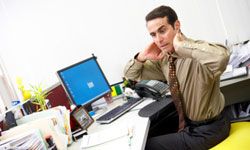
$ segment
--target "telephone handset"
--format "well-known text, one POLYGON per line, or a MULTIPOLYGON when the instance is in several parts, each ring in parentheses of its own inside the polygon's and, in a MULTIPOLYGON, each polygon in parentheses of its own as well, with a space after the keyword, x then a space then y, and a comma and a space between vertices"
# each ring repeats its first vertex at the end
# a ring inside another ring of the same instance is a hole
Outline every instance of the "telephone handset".
POLYGON ((169 87, 168 85, 160 81, 156 80, 141 80, 140 82, 136 83, 135 88, 136 93, 141 97, 148 97, 152 98, 156 100, 160 100, 161 98, 165 96, 165 95, 168 91, 169 87))

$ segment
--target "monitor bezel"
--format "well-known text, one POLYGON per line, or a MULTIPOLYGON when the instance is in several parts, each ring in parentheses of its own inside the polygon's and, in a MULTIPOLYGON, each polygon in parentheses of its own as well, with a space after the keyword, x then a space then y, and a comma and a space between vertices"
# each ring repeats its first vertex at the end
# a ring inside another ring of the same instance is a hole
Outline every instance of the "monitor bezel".
POLYGON ((93 57, 88 58, 73 64, 66 67, 57 71, 57 76, 59 79, 65 91, 71 102, 72 103, 75 105, 79 106, 75 101, 69 91, 68 87, 66 85, 65 87, 65 82, 62 78, 60 74, 62 72, 78 65, 88 61, 93 60, 95 61, 103 77, 109 88, 109 91, 108 91, 97 97, 84 104, 80 104, 80 105, 85 107, 85 110, 86 108, 89 112, 92 109, 90 105, 92 105, 90 104, 96 101, 107 94, 111 92, 111 87, 104 73, 97 60, 97 57, 95 56, 91 56, 93 57))

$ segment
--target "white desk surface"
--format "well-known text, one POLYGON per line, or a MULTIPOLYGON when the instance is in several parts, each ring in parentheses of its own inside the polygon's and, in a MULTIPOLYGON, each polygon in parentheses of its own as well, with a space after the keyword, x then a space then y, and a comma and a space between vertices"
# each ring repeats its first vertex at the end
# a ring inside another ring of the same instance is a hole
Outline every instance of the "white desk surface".
MULTIPOLYGON (((129 147, 128 137, 124 137, 111 141, 102 144, 97 146, 88 148, 88 149, 93 150, 98 150, 103 149, 101 150, 115 149, 119 148, 119 150, 144 150, 146 142, 148 132, 150 124, 150 122, 149 118, 145 118, 141 117, 138 115, 138 111, 144 106, 154 101, 150 99, 147 99, 135 107, 125 114, 120 117, 116 120, 109 124, 100 124, 95 122, 90 126, 88 130, 88 134, 94 133, 103 130, 107 129, 111 131, 112 131, 113 128, 114 130, 118 127, 129 127, 133 126, 134 130, 133 133, 133 137, 131 141, 131 145, 129 147)), ((69 150, 73 150, 80 149, 81 142, 80 138, 77 142, 73 142, 68 148, 69 150)))
POLYGON ((250 68, 247 76, 237 77, 236 78, 223 81, 220 82, 220 87, 224 87, 230 85, 235 84, 239 82, 245 81, 246 80, 250 80, 250 68))

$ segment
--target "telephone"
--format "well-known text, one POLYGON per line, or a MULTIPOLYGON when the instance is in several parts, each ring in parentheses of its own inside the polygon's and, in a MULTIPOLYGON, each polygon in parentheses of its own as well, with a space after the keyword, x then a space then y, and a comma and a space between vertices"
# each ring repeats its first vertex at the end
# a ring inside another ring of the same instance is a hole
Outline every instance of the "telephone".
POLYGON ((156 100, 159 100, 165 96, 168 91, 169 87, 168 85, 160 81, 156 80, 141 80, 140 82, 136 83, 135 88, 136 93, 141 97, 148 97, 152 98, 156 100))

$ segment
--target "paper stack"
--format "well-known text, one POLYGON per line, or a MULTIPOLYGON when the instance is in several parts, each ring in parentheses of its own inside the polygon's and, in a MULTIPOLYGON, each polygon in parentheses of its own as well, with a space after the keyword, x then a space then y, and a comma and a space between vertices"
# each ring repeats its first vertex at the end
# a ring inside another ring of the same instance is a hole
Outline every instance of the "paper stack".
POLYGON ((35 129, 28 132, 18 135, 15 136, 8 139, 4 140, 0 142, 0 149, 32 149, 41 150, 45 150, 47 149, 44 141, 39 130, 37 129, 35 129))
POLYGON ((18 126, 2 132, 2 137, 1 135, 0 140, 5 140, 10 138, 19 134, 24 134, 28 132, 32 129, 38 129, 41 131, 43 138, 46 136, 52 136, 53 140, 55 143, 57 148, 61 150, 67 149, 67 145, 68 145, 72 142, 72 138, 70 125, 69 118, 69 112, 66 108, 62 106, 58 106, 51 109, 40 112, 38 112, 25 116, 24 117, 17 120, 17 122, 18 126))

